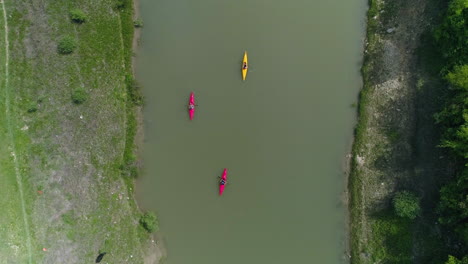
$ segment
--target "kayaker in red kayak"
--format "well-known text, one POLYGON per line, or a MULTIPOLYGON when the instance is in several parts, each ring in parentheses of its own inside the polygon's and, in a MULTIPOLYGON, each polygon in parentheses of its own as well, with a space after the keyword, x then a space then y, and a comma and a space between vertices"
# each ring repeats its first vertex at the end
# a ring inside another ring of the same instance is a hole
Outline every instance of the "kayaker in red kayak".
POLYGON ((193 91, 190 95, 188 107, 189 116, 190 120, 192 120, 194 115, 195 109, 195 100, 193 91))
POLYGON ((224 191, 226 183, 227 183, 227 169, 225 168, 221 177, 219 184, 219 195, 222 195, 224 191))

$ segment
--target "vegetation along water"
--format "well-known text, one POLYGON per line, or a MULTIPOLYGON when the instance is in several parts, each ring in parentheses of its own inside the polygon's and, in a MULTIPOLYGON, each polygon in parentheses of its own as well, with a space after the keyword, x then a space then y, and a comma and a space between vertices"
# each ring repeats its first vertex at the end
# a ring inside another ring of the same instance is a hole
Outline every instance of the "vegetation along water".
POLYGON ((360 95, 359 118, 353 152, 349 185, 351 222, 351 263, 442 263, 451 264, 468 263, 468 207, 467 148, 468 144, 467 123, 467 87, 468 72, 467 68, 468 32, 468 0, 439 1, 435 0, 401 1, 388 1, 370 0, 369 4, 367 34, 364 59, 362 70, 364 85, 360 95))

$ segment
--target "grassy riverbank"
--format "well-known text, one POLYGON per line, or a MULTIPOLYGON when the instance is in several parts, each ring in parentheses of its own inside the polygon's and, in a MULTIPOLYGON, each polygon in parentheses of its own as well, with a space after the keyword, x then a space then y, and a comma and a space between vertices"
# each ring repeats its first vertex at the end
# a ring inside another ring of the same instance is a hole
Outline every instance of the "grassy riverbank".
POLYGON ((440 187, 451 176, 453 168, 445 150, 437 147, 440 143, 440 131, 436 126, 433 115, 441 111, 443 103, 442 99, 446 92, 439 74, 441 61, 432 37, 432 33, 446 7, 442 1, 430 0, 405 1, 399 0, 389 1, 369 0, 367 35, 363 68, 364 87, 360 95, 359 117, 351 164, 351 173, 349 182, 351 223, 351 263, 444 263, 447 259, 449 243, 445 240, 444 231, 437 223, 436 208, 438 201, 440 187), (393 210, 392 201, 396 193, 407 190, 420 198, 421 212, 414 220, 397 216, 393 210))
POLYGON ((136 171, 134 138, 137 127, 135 112, 139 96, 133 89, 131 60, 133 33, 133 8, 131 0, 75 1, 4 1, 0 6, 5 16, 0 11, 0 79, 1 83, 0 112, 0 143, 4 146, 0 151, 0 192, 4 195, 0 203, 5 213, 0 216, 0 263, 93 263, 100 251, 108 252, 103 261, 110 263, 142 263, 152 243, 139 223, 140 213, 133 198, 133 177, 136 171), (66 35, 75 40, 76 48, 69 54, 59 54, 57 45, 66 35), (85 23, 72 23, 69 14, 72 9, 82 10, 86 16, 85 23), (71 100, 78 89, 84 97, 84 101, 78 105, 71 100))

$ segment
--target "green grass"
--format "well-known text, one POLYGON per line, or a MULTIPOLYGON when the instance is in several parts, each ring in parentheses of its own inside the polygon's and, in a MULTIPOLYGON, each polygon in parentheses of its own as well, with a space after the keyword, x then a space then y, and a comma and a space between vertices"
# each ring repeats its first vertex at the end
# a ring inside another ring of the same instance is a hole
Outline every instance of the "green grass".
MULTIPOLYGON (((2 263, 13 263, 17 262, 26 263, 31 263, 35 258, 35 253, 32 251, 35 246, 34 232, 31 231, 30 207, 28 206, 32 201, 33 197, 30 185, 27 180, 26 169, 21 154, 21 147, 28 143, 28 139, 24 135, 18 128, 18 124, 14 118, 18 110, 14 104, 14 93, 11 88, 8 77, 11 73, 9 68, 5 64, 11 60, 7 58, 6 48, 7 43, 5 32, 4 10, 3 3, 0 7, 1 11, 0 16, 0 84, 0 121, 2 125, 0 129, 0 143, 3 146, 0 151, 0 177, 1 181, 0 188, 3 198, 0 202, 3 213, 0 217, 0 254, 2 263), (17 160, 13 157, 13 153, 17 160)), ((13 13, 11 18, 15 19, 15 13, 13 13)), ((25 107, 20 110, 25 113, 25 107)), ((10 38, 7 42, 11 43, 10 38)))
MULTIPOLYGON (((134 162, 136 124, 133 101, 129 97, 125 77, 131 73, 131 45, 133 34, 132 2, 127 0, 126 9, 116 9, 114 0, 69 2, 47 1, 47 5, 39 5, 40 0, 32 0, 36 9, 30 10, 31 3, 7 1, 7 8, 9 27, 10 51, 14 60, 10 60, 10 86, 7 91, 2 84, 0 93, 9 92, 11 100, 11 118, 19 168, 23 178, 23 190, 26 203, 27 219, 31 226, 32 263, 40 263, 55 260, 66 264, 69 260, 78 259, 82 262, 93 262, 100 250, 108 251, 103 261, 117 263, 132 256, 128 263, 141 263, 143 256, 142 244, 148 236, 138 222, 140 214, 133 197, 133 178, 122 172, 121 166, 134 162), (59 40, 66 35, 71 35, 76 41, 76 50, 66 56, 57 54, 56 49, 59 40), (78 105, 71 104, 70 95, 76 87, 86 87, 87 95, 86 103, 78 105), (83 10, 87 17, 86 23, 78 24, 70 22, 69 12, 73 9, 83 10), (38 106, 35 112, 27 113, 32 103, 38 106), (41 44, 31 46, 31 39, 41 44), (37 190, 43 190, 43 195, 37 195, 37 190), (48 252, 41 251, 44 246, 48 252)), ((0 191, 7 199, 0 200, 0 205, 9 213, 0 215, 0 263, 28 263, 27 244, 25 236, 17 185, 10 150, 5 147, 0 150, 0 191)), ((4 146, 11 146, 5 126, 5 104, 3 94, 0 101, 0 142, 4 146)), ((0 81, 4 81, 4 55, 3 24, 0 19, 0 81)))
POLYGON ((411 230, 411 222, 408 220, 394 215, 392 210, 382 212, 374 217, 372 224, 372 227, 374 239, 370 240, 368 252, 372 252, 370 258, 372 263, 400 263, 398 264, 412 263, 412 248, 413 242, 412 237, 412 233, 407 231, 411 230))

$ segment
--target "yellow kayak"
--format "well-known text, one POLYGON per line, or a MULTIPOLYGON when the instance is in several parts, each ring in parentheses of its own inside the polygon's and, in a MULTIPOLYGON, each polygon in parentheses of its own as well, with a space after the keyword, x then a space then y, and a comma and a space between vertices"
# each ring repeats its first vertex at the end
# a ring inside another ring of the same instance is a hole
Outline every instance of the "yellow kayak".
POLYGON ((245 80, 247 75, 248 67, 248 62, 247 53, 245 50, 244 54, 242 66, 241 68, 242 72, 242 79, 245 80))

